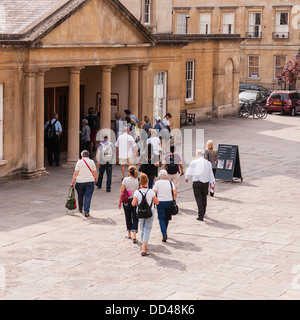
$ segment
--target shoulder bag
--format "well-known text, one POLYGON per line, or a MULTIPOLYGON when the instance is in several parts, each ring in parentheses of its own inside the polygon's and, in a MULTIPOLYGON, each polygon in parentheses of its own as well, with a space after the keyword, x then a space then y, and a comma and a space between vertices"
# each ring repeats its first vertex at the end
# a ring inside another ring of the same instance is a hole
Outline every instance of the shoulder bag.
POLYGON ((170 210, 171 215, 177 215, 179 211, 178 205, 176 204, 176 200, 174 199, 174 195, 173 188, 171 180, 170 182, 171 188, 173 201, 170 210))

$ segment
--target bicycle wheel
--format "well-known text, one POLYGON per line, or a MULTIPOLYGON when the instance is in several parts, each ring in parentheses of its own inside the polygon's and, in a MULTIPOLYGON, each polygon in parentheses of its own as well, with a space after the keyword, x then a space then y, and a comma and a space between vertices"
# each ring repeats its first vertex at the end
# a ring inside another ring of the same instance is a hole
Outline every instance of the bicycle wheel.
POLYGON ((266 108, 261 106, 261 119, 265 119, 267 117, 268 113, 266 109, 266 108))
POLYGON ((248 118, 250 114, 250 112, 249 105, 246 103, 245 103, 240 107, 239 111, 240 117, 243 117, 248 118))
POLYGON ((242 118, 243 116, 243 106, 240 106, 237 110, 237 116, 238 118, 242 118))
POLYGON ((252 113, 253 118, 261 118, 261 110, 260 105, 257 104, 253 106, 252 113))

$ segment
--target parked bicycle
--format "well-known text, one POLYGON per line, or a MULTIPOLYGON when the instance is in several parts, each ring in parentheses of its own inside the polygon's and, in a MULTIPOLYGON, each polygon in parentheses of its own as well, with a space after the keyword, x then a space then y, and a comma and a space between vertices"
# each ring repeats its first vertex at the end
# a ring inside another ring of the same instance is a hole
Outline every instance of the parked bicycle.
POLYGON ((243 117, 248 118, 251 114, 253 118, 259 118, 263 119, 267 117, 267 112, 266 108, 258 103, 251 102, 247 101, 244 101, 240 106, 237 111, 237 117, 243 117))

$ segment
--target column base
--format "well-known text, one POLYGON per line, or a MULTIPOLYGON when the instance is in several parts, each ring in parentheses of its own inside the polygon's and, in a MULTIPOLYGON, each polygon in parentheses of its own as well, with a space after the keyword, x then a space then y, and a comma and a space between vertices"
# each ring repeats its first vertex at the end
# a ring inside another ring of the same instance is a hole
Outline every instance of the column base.
POLYGON ((37 172, 39 176, 40 177, 47 176, 51 174, 47 171, 46 170, 45 168, 39 168, 38 170, 37 168, 37 172))
POLYGON ((70 168, 75 169, 76 164, 78 160, 67 160, 66 162, 62 164, 62 167, 65 168, 70 168))
POLYGON ((30 180, 35 179, 40 177, 40 176, 37 170, 32 171, 24 170, 23 170, 22 174, 22 178, 26 180, 30 180))

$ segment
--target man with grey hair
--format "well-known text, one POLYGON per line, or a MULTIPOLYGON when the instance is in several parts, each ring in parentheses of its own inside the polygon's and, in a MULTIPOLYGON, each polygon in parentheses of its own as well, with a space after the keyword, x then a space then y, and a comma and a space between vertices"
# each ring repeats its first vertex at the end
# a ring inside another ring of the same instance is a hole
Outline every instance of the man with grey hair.
POLYGON ((205 159, 204 159, 202 150, 197 150, 196 155, 196 159, 192 161, 188 168, 186 172, 185 179, 187 183, 192 176, 193 184, 193 189, 195 198, 198 208, 198 216, 197 220, 203 221, 204 216, 206 212, 207 202, 207 197, 209 185, 214 186, 215 184, 215 180, 213 172, 211 163, 205 159))

